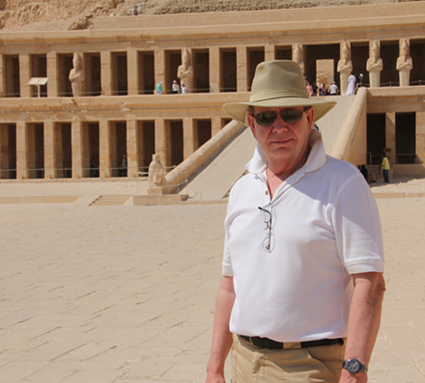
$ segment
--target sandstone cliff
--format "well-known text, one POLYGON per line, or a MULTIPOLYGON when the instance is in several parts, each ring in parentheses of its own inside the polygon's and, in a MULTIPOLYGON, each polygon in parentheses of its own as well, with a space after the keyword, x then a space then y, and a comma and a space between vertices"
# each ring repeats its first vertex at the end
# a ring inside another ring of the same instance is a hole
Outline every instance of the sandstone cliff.
POLYGON ((210 12, 233 11, 314 7, 325 6, 404 2, 406 0, 77 0, 0 0, 0 29, 5 31, 16 30, 60 30, 91 29, 92 19, 99 16, 116 15, 125 15, 132 16, 140 14, 162 14, 196 12, 210 12))

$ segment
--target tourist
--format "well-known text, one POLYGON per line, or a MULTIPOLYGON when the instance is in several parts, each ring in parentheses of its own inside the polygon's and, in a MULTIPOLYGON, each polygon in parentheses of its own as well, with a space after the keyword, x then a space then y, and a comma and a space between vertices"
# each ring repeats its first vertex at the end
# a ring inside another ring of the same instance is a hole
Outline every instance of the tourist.
POLYGON ((380 167, 381 167, 384 180, 384 183, 389 183, 389 175, 390 165, 388 159, 385 155, 381 155, 381 159, 382 161, 380 167))
POLYGON ((329 89, 329 94, 332 95, 337 95, 338 91, 338 87, 335 82, 334 80, 329 89))
POLYGON ((247 166, 248 173, 238 181, 231 190, 225 222, 225 240, 221 282, 216 305, 212 345, 207 371, 207 383, 224 382, 224 366, 227 355, 232 348, 232 381, 239 383, 265 382, 270 383, 366 382, 368 366, 378 331, 384 289, 382 235, 377 205, 361 174, 350 164, 326 155, 321 135, 311 126, 337 104, 332 100, 309 98, 300 66, 292 61, 267 61, 257 65, 249 102, 226 103, 223 110, 236 121, 249 126, 258 144, 253 157, 247 166))
POLYGON ((172 93, 175 94, 179 94, 180 92, 180 87, 176 80, 173 80, 172 87, 172 93))
POLYGON ((348 78, 348 84, 347 95, 353 95, 355 94, 356 86, 356 78, 352 72, 348 78))

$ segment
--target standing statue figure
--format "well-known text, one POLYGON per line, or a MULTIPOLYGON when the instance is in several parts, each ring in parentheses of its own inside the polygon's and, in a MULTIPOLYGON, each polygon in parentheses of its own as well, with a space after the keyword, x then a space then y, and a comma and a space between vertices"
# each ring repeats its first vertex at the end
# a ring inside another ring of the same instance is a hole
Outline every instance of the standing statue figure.
POLYGON ((148 174, 148 178, 149 188, 155 188, 155 187, 164 185, 166 183, 165 176, 165 170, 160 158, 159 154, 153 154, 152 159, 152 161, 149 166, 148 174))
POLYGON ((294 44, 293 43, 292 52, 292 60, 296 62, 302 69, 303 73, 304 71, 303 51, 303 45, 298 43, 294 44))
POLYGON ((350 58, 350 46, 346 41, 341 44, 341 53, 340 51, 341 58, 338 62, 337 70, 340 74, 341 95, 346 95, 348 87, 348 79, 353 70, 353 66, 352 62, 350 58))
POLYGON ((399 72, 399 78, 400 86, 409 86, 410 82, 410 71, 412 70, 413 66, 412 58, 409 55, 409 43, 407 39, 402 39, 400 42, 400 57, 398 57, 396 67, 399 72))
POLYGON ((73 96, 75 97, 79 97, 83 95, 84 72, 82 68, 82 61, 80 56, 78 53, 74 53, 73 60, 73 70, 72 68, 69 74, 69 79, 71 83, 73 96))
POLYGON ((182 60, 182 65, 178 66, 177 77, 182 81, 180 82, 185 84, 187 89, 187 92, 190 92, 192 87, 190 86, 192 85, 193 69, 191 65, 190 64, 190 55, 189 50, 185 48, 183 53, 182 60))
POLYGON ((383 68, 383 61, 380 57, 380 45, 379 41, 375 40, 372 45, 370 52, 370 57, 367 61, 366 68, 369 73, 369 77, 370 87, 373 88, 380 87, 380 73, 383 68))

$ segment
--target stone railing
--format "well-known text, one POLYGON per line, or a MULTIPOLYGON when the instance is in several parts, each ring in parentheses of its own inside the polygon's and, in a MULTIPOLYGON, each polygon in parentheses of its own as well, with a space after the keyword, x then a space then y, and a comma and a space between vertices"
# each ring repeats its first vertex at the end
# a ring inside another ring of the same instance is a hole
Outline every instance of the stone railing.
POLYGON ((208 161, 224 146, 234 137, 242 131, 244 126, 236 121, 232 121, 224 127, 224 128, 198 149, 184 161, 166 175, 164 185, 148 189, 148 194, 170 194, 175 192, 180 189, 183 184, 198 170, 208 161))
POLYGON ((361 145, 357 145, 357 140, 365 140, 366 127, 367 89, 365 88, 359 88, 357 93, 352 103, 349 111, 344 121, 344 123, 340 131, 336 142, 331 152, 331 156, 354 164, 359 163, 363 163, 363 155, 364 147, 361 145))

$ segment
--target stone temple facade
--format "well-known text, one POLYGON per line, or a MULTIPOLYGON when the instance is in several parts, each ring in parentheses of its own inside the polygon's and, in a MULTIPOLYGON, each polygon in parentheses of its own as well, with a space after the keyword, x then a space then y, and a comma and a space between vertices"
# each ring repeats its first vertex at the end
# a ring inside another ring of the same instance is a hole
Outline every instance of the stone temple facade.
POLYGON ((230 122, 221 109, 224 102, 247 100, 256 65, 262 61, 278 59, 293 59, 302 66, 308 83, 329 86, 335 80, 341 95, 346 95, 349 75, 353 73, 357 80, 357 96, 363 100, 353 103, 342 130, 334 138, 332 152, 356 165, 380 163, 380 155, 386 151, 396 175, 424 175, 425 169, 425 2, 260 11, 98 18, 92 30, 44 32, 0 32, 0 146, 2 179, 30 179, 135 177, 147 174, 152 158, 167 171, 182 163, 230 122), (173 80, 181 88, 173 92, 173 80))

